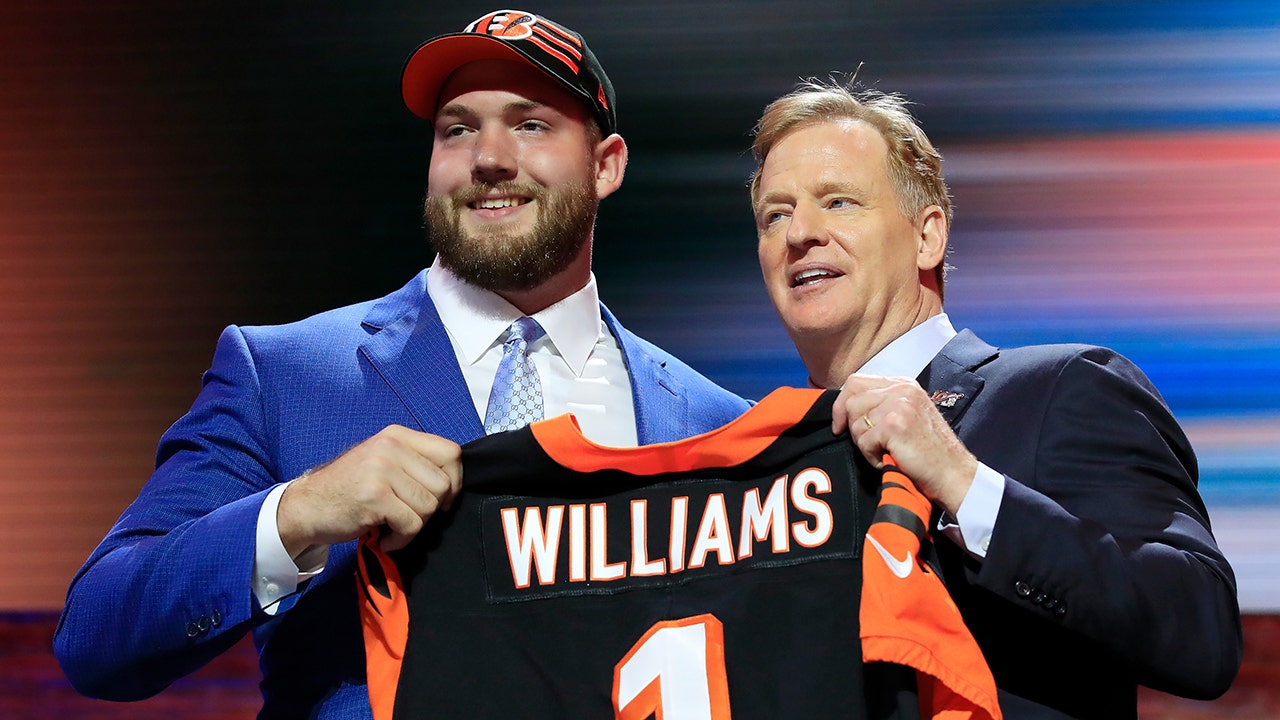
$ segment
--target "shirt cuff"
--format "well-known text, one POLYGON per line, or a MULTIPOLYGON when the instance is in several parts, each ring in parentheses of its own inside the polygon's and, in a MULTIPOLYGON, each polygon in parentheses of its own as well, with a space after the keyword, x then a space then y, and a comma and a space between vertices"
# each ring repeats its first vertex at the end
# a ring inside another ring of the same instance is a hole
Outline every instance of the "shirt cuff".
POLYGON ((289 555, 280 537, 277 522, 277 511, 281 496, 289 483, 282 483, 269 492, 260 509, 257 521, 255 555, 252 590, 261 608, 269 615, 275 615, 279 608, 279 601, 297 591, 299 585, 323 571, 328 555, 328 545, 308 549, 300 555, 297 563, 289 555))
POLYGON ((985 558, 1001 504, 1005 485, 1004 476, 979 462, 971 487, 963 499, 954 519, 944 513, 939 523, 939 530, 954 540, 977 558, 985 558))

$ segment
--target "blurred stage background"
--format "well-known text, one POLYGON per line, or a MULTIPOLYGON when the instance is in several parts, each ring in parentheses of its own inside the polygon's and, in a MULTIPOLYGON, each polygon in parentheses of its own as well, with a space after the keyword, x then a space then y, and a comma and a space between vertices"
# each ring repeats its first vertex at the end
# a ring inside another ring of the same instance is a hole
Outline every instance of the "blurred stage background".
MULTIPOLYGON (((747 193, 749 130, 764 105, 805 77, 854 72, 866 86, 905 93, 942 153, 956 204, 947 308, 953 320, 998 345, 1082 340, 1116 347, 1149 372, 1190 435, 1201 460, 1201 484, 1219 539, 1237 569, 1245 611, 1264 618, 1280 608, 1280 99, 1280 4, 1245 0, 1117 1, 623 2, 545 0, 522 6, 582 31, 611 76, 632 158, 623 190, 604 203, 598 226, 596 270, 604 300, 629 326, 741 394, 756 397, 806 377, 760 286, 747 193)), ((313 3, 204 3, 7 0, 0 8, 0 604, 28 639, 43 635, 73 573, 148 477, 157 438, 191 403, 222 326, 287 321, 394 290, 430 260, 418 212, 426 179, 428 128, 400 103, 399 74, 404 57, 426 37, 457 30, 492 6, 471 3, 373 2, 323 8, 313 3)), ((28 666, 50 660, 15 640, 8 648, 28 666)), ((5 694, 31 694, 21 675, 7 673, 5 694)), ((97 703, 66 717, 98 717, 97 703)), ((1182 717, 1153 704, 1148 717, 1182 717)), ((1276 643, 1249 638, 1250 652, 1276 643)))

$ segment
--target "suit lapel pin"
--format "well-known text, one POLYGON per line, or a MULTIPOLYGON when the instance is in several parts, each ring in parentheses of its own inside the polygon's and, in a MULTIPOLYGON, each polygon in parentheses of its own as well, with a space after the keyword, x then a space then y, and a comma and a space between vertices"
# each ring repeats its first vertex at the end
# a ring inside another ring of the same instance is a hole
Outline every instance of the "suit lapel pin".
POLYGON ((952 392, 938 390, 933 393, 930 398, 934 405, 941 408, 953 408, 958 401, 964 397, 964 393, 952 392))

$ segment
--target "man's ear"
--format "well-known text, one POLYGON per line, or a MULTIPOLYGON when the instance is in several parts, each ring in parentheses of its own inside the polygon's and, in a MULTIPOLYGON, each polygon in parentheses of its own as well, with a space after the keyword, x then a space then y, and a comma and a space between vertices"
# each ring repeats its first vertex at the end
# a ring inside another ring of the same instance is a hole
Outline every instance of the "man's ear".
POLYGON ((602 199, 613 193, 622 183, 628 158, 628 149, 622 137, 615 133, 605 138, 598 143, 594 153, 596 172, 595 178, 597 198, 602 199))
POLYGON ((917 268, 922 271, 931 271, 944 262, 948 240, 948 231, 945 214, 940 206, 932 205, 921 211, 916 223, 918 244, 917 259, 917 268))

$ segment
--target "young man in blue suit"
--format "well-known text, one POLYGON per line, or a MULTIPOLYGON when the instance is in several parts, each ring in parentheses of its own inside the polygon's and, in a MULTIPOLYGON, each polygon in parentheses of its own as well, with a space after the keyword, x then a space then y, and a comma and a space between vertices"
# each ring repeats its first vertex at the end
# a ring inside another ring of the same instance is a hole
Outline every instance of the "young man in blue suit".
POLYGON ((356 538, 377 531, 389 550, 406 544, 462 487, 458 445, 482 435, 509 328, 538 321, 525 346, 536 372, 545 417, 573 410, 587 436, 606 445, 633 445, 675 440, 714 429, 737 417, 748 405, 625 329, 599 302, 590 264, 597 203, 622 185, 628 149, 616 130, 614 88, 580 35, 542 17, 503 10, 485 15, 462 32, 433 39, 415 50, 403 70, 405 104, 434 127, 425 216, 438 255, 432 267, 389 296, 278 327, 229 327, 223 334, 197 400, 160 441, 156 472, 74 579, 55 639, 56 654, 72 683, 85 694, 116 700, 147 698, 253 632, 261 654, 263 717, 359 718, 369 716, 353 554, 356 538))
POLYGON ((938 154, 897 97, 827 84, 807 84, 768 106, 758 125, 754 151, 759 165, 751 183, 761 268, 768 293, 817 387, 842 387, 832 430, 845 431, 874 464, 887 452, 935 504, 941 573, 991 666, 1005 718, 1135 718, 1137 684, 1195 698, 1213 698, 1228 689, 1242 661, 1241 627, 1233 573, 1215 542, 1197 486, 1193 449, 1155 389, 1134 365, 1106 348, 1078 345, 994 348, 966 330, 956 333, 943 310, 943 270, 952 211, 938 154))

